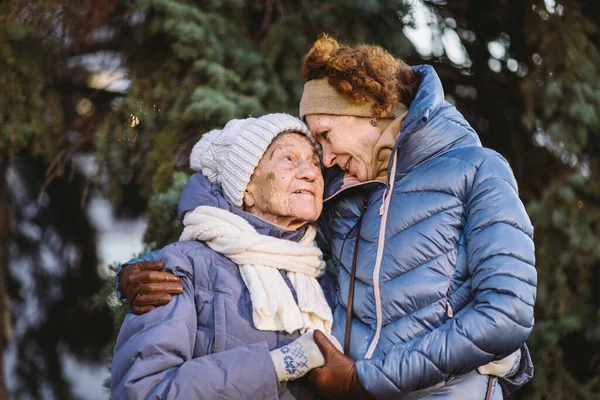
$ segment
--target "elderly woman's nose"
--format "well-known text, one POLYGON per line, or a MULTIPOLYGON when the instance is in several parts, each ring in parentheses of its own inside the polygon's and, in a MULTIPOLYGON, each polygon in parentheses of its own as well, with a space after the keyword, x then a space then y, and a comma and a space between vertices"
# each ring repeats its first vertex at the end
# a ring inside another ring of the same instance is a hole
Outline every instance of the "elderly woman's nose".
POLYGON ((317 179, 321 172, 319 167, 315 167, 314 162, 305 162, 301 164, 297 170, 297 175, 296 173, 298 179, 305 179, 311 181, 313 181, 317 179))

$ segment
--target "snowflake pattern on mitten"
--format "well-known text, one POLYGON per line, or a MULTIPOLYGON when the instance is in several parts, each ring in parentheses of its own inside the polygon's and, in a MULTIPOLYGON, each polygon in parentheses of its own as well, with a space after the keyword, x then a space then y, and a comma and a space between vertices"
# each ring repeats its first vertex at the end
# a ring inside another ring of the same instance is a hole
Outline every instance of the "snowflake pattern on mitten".
POLYGON ((309 370, 308 361, 303 348, 301 344, 297 342, 293 342, 285 346, 280 349, 284 356, 285 368, 290 377, 289 380, 296 379, 306 374, 309 370))

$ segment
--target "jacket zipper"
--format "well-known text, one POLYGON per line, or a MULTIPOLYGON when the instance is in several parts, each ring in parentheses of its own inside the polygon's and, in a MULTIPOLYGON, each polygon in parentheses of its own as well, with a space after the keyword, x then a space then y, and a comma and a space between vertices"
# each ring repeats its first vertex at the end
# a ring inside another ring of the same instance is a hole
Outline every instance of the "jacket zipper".
POLYGON ((379 232, 377 253, 373 276, 374 293, 376 309, 376 329, 374 337, 369 346, 364 358, 369 359, 371 358, 377 346, 380 336, 382 324, 381 295, 380 296, 379 277, 385 243, 385 234, 390 201, 394 183, 397 159, 395 151, 392 155, 393 164, 391 169, 389 185, 387 185, 382 198, 382 206, 380 209, 380 215, 382 218, 379 232))
POLYGON ((380 205, 379 214, 381 216, 383 216, 384 211, 384 207, 387 194, 389 188, 386 184, 386 186, 383 193, 381 207, 380 205))

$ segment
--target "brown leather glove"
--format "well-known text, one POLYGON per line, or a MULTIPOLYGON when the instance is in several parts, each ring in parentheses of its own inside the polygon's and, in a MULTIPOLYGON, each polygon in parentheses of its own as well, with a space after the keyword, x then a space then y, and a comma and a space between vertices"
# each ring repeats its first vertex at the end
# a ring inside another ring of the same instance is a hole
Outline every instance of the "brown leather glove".
POLYGON ((315 330, 313 336, 315 342, 320 349, 325 359, 325 366, 311 370, 308 375, 313 385, 322 398, 329 399, 371 399, 371 397, 360 384, 356 373, 355 362, 338 350, 330 340, 320 330, 315 330))
POLYGON ((171 299, 171 294, 182 294, 183 288, 179 282, 179 278, 170 272, 163 272, 164 265, 162 261, 142 261, 125 266, 120 272, 119 281, 120 290, 125 295, 132 306, 134 313, 139 314, 147 313, 155 308, 169 303, 171 299))

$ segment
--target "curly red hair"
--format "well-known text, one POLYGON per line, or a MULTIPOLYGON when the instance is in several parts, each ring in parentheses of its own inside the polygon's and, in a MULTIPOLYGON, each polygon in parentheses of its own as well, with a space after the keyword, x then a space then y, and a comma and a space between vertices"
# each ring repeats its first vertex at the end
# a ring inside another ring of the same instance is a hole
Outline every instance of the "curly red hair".
POLYGON ((360 45, 354 46, 342 45, 327 34, 322 34, 303 58, 301 64, 301 70, 304 77, 308 80, 323 78, 327 77, 329 84, 335 88, 342 94, 358 103, 366 101, 365 93, 371 95, 376 101, 372 108, 373 117, 386 117, 397 103, 402 103, 408 107, 414 98, 418 87, 417 76, 409 66, 401 60, 396 58, 380 46, 372 45, 360 45))

